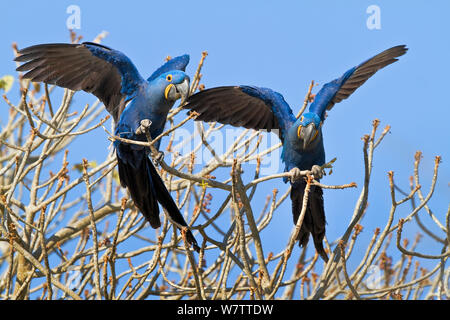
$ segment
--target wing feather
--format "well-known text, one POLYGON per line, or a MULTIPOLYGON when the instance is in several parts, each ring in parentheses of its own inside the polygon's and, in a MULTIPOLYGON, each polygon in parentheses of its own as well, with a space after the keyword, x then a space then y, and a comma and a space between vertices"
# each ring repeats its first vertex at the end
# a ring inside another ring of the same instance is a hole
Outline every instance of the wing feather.
POLYGON ((334 80, 324 85, 315 97, 315 101, 310 106, 310 112, 313 112, 317 114, 324 120, 326 110, 331 110, 335 104, 349 97, 355 90, 361 86, 379 70, 397 61, 399 57, 405 54, 408 50, 405 45, 400 45, 388 49, 367 60, 359 65, 349 70, 340 78, 334 80))
POLYGON ((214 121, 235 126, 241 126, 246 128, 258 130, 263 129, 270 131, 274 129, 280 129, 282 138, 284 133, 296 120, 290 108, 280 94, 266 88, 261 88, 246 86, 222 86, 201 91, 191 96, 184 107, 200 114, 195 120, 207 121, 205 122, 214 121))
POLYGON ((123 53, 95 43, 86 42, 81 44, 66 44, 58 43, 37 45, 25 48, 19 51, 15 61, 24 62, 16 71, 25 72, 24 78, 37 82, 43 82, 56 85, 76 91, 81 90, 92 93, 104 103, 107 110, 117 122, 123 108, 121 101, 132 96, 143 80, 133 63, 123 53))

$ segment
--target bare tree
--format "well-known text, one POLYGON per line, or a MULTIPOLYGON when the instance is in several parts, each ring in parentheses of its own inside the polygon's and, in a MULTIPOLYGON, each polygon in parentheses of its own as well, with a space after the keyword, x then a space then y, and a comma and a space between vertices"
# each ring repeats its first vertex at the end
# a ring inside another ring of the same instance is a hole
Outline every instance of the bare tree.
MULTIPOLYGON (((94 130, 114 141, 112 130, 105 127, 109 117, 98 120, 106 112, 100 102, 82 107, 73 102, 74 92, 66 89, 58 105, 52 98, 55 88, 28 82, 19 77, 21 98, 13 103, 5 94, 2 108, 9 107, 9 116, 0 133, 0 289, 1 299, 294 299, 449 299, 449 270, 446 265, 449 254, 450 224, 450 205, 443 222, 439 220, 428 205, 436 186, 440 157, 436 157, 430 190, 422 190, 419 169, 421 153, 415 155, 410 191, 405 193, 396 187, 393 171, 387 174, 391 196, 391 208, 384 228, 376 230, 363 255, 354 254, 362 227, 361 220, 367 209, 374 153, 389 130, 389 125, 379 134, 379 120, 373 121, 371 133, 363 137, 362 154, 364 183, 351 220, 342 236, 326 243, 331 260, 319 271, 319 259, 317 255, 308 256, 304 247, 298 257, 292 254, 304 215, 310 186, 319 184, 322 188, 337 189, 356 187, 355 183, 346 182, 339 186, 328 186, 313 180, 308 170, 302 173, 307 182, 302 212, 284 248, 276 253, 268 252, 260 234, 269 224, 290 191, 288 185, 280 197, 277 190, 266 196, 263 210, 257 214, 254 203, 261 202, 261 197, 254 197, 258 186, 271 180, 287 177, 289 172, 261 176, 260 169, 263 158, 280 149, 281 143, 261 149, 261 139, 268 133, 245 130, 223 151, 215 149, 211 138, 224 127, 216 123, 195 123, 197 130, 177 143, 176 134, 195 114, 175 123, 183 107, 174 108, 169 114, 167 130, 153 141, 143 142, 150 147, 161 138, 167 139, 166 158, 160 162, 160 174, 202 246, 199 255, 190 249, 179 232, 166 217, 154 237, 146 221, 127 197, 120 198, 121 189, 117 178, 115 153, 110 150, 101 163, 86 160, 76 165, 69 165, 71 145, 75 140, 94 130), (411 245, 401 235, 406 224, 415 224, 441 248, 441 254, 433 255, 416 251, 420 236, 411 245), (418 218, 425 211, 439 229, 439 233, 430 231, 418 218), (198 169, 194 160, 206 149, 212 158, 198 169), (395 213, 400 206, 411 206, 410 212, 404 219, 396 220, 395 213), (254 175, 243 174, 243 168, 256 161, 254 175), (194 144, 192 151, 185 154, 178 152, 187 143, 194 144), (424 260, 435 261, 431 270, 420 267, 424 260), (392 251, 402 253, 397 261, 392 260, 392 251), (350 271, 347 265, 349 260, 357 267, 350 271), (211 202, 221 201, 213 211, 211 202)), ((205 51, 192 81, 191 94, 200 88, 201 68, 207 55, 205 51)), ((299 115, 304 111, 311 97, 311 82, 299 115)), ((72 42, 81 40, 72 34, 72 42)), ((324 167, 331 168, 333 160, 324 167)), ((103 39, 103 33, 95 41, 103 39)))

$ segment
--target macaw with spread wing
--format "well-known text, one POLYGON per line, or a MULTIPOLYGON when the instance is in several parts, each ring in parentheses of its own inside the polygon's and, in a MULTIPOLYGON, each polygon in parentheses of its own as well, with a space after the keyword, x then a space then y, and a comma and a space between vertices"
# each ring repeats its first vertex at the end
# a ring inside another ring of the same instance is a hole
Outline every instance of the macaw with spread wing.
MULTIPOLYGON (((306 182, 300 178, 300 170, 311 170, 316 180, 320 180, 323 174, 321 166, 325 164, 325 153, 323 141, 322 128, 326 111, 331 109, 337 103, 347 98, 359 87, 379 70, 396 61, 398 57, 406 53, 407 49, 403 44, 386 50, 346 72, 339 78, 324 85, 317 94, 309 108, 309 112, 304 113, 298 120, 281 94, 270 89, 251 86, 229 86, 217 87, 201 91, 189 97, 184 107, 200 114, 195 120, 208 122, 212 121, 259 130, 264 129, 268 131, 276 128, 283 144, 282 159, 285 164, 285 172, 290 171, 292 175, 291 182, 292 186, 291 193, 293 221, 295 225, 302 208, 303 198, 306 182)), ((303 246, 307 244, 311 233, 316 250, 325 262, 329 260, 322 243, 325 235, 325 227, 326 223, 322 188, 318 186, 311 186, 305 216, 298 237, 299 245, 303 246)))
MULTIPOLYGON (((159 68, 146 81, 139 73, 132 61, 121 52, 96 43, 85 42, 81 44, 45 44, 32 46, 19 51, 15 61, 26 62, 16 69, 25 73, 23 77, 35 82, 40 81, 77 91, 82 90, 93 94, 104 103, 107 110, 114 118, 116 125, 115 134, 123 138, 142 141, 147 141, 145 133, 147 129, 153 139, 163 132, 168 112, 177 100, 181 98, 183 104, 189 93, 189 76, 184 72, 190 57, 185 55, 171 59, 159 68)), ((116 140, 114 144, 117 156, 120 182, 123 187, 127 187, 135 204, 153 228, 161 227, 158 202, 166 209, 171 220, 179 226, 187 227, 187 224, 148 156, 150 152, 148 147, 126 143, 116 140)), ((187 241, 199 252, 199 247, 192 233, 189 229, 186 234, 187 241)), ((160 140, 155 143, 155 148, 159 148, 160 140)))

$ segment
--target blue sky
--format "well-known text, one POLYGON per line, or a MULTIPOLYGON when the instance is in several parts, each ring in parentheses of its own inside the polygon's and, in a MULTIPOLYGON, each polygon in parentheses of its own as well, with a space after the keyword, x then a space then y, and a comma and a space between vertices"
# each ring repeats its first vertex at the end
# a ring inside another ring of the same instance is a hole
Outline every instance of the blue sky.
MULTIPOLYGON (((405 44, 411 49, 396 63, 385 68, 369 80, 348 99, 335 106, 329 115, 323 127, 327 159, 337 157, 333 175, 325 177, 322 182, 326 184, 341 184, 354 181, 363 186, 362 136, 370 132, 372 119, 381 119, 381 127, 391 124, 391 131, 375 154, 369 209, 363 221, 365 228, 362 238, 367 242, 375 228, 385 226, 390 204, 387 172, 393 169, 398 186, 407 189, 409 176, 413 173, 414 154, 418 149, 424 153, 421 167, 423 192, 428 192, 435 155, 443 156, 436 192, 430 206, 443 223, 450 198, 450 132, 448 124, 450 113, 450 103, 447 98, 450 42, 448 35, 448 15, 450 11, 450 2, 444 1, 390 1, 373 0, 321 1, 158 1, 41 1, 9 2, 1 7, 0 75, 15 74, 11 44, 17 41, 19 48, 40 43, 68 41, 66 8, 72 4, 81 8, 81 30, 76 30, 87 42, 104 30, 110 33, 103 43, 128 54, 143 76, 149 76, 167 55, 191 54, 191 63, 186 72, 193 76, 202 51, 207 50, 209 54, 204 67, 202 83, 209 87, 221 85, 248 84, 271 88, 283 94, 295 113, 299 110, 310 81, 314 80, 321 85, 338 77, 351 67, 394 45, 405 44), (369 16, 365 10, 371 5, 378 5, 381 10, 381 30, 369 30, 365 24, 369 16)), ((360 188, 338 191, 325 191, 328 239, 335 239, 345 230, 360 192, 360 188)), ((292 224, 289 201, 286 201, 269 230, 285 235, 278 247, 266 233, 268 250, 279 250, 287 243, 292 224)), ((106 134, 100 129, 90 134, 91 144, 70 152, 89 159, 102 159, 107 151, 106 134), (98 143, 106 145, 104 153, 99 153, 98 143)), ((283 194, 287 187, 281 180, 269 183, 260 189, 261 198, 276 186, 283 194)), ((419 249, 432 254, 438 254, 441 248, 433 247, 434 242, 424 239, 419 249)), ((405 229, 405 235, 411 239, 418 229, 405 229)), ((0 110, 2 124, 7 112, 0 110)), ((422 212, 424 219, 432 229, 436 230, 422 212)), ((408 212, 400 210, 396 220, 408 212)))

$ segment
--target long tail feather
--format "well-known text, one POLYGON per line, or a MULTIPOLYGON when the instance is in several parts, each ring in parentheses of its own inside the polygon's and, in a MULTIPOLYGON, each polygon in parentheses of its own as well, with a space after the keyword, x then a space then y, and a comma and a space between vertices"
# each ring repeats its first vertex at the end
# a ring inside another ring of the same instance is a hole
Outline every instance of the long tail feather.
MULTIPOLYGON (((150 168, 150 172, 151 178, 154 184, 154 191, 155 189, 157 199, 161 205, 165 208, 170 218, 176 223, 184 227, 188 227, 188 226, 183 217, 172 197, 167 189, 164 184, 164 183, 153 165, 149 159, 145 159, 149 162, 148 167, 150 168)), ((200 251, 198 244, 191 231, 188 229, 186 233, 186 239, 191 246, 198 252, 200 251)))
MULTIPOLYGON (((297 239, 299 240, 299 245, 303 247, 307 245, 310 233, 312 235, 315 248, 317 252, 325 262, 328 262, 328 257, 323 246, 323 239, 325 235, 325 227, 326 223, 323 200, 323 192, 321 188, 317 186, 311 186, 306 210, 303 222, 297 239)), ((291 195, 292 205, 292 211, 294 224, 296 224, 302 209, 304 191, 307 184, 303 181, 298 181, 292 185, 291 195)))
POLYGON ((135 204, 153 228, 157 228, 161 226, 159 215, 160 213, 155 190, 152 179, 151 170, 147 160, 143 159, 138 167, 134 167, 130 164, 123 161, 117 156, 118 162, 119 176, 122 187, 127 187, 135 204))
MULTIPOLYGON (((171 220, 179 226, 188 227, 188 226, 177 206, 151 161, 146 155, 139 161, 133 161, 134 166, 128 163, 128 161, 124 161, 118 156, 119 177, 122 186, 127 187, 136 206, 142 213, 153 228, 157 228, 161 226, 161 222, 159 216, 160 212, 158 202, 165 208, 171 220)), ((186 239, 191 246, 198 252, 200 251, 198 244, 189 228, 186 232, 186 239)))

